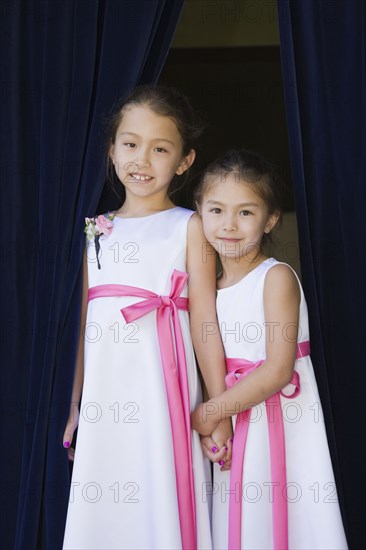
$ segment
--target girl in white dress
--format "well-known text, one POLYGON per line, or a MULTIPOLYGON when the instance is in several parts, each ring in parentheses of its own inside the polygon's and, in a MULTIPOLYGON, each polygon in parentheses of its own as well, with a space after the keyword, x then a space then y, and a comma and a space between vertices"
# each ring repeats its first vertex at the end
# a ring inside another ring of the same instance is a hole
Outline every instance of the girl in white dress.
MULTIPOLYGON (((209 462, 203 456, 198 434, 191 431, 189 414, 201 400, 201 390, 195 362, 194 349, 209 393, 213 397, 224 390, 225 365, 222 345, 218 334, 213 346, 202 338, 203 322, 217 327, 215 300, 215 266, 201 227, 201 219, 191 211, 174 205, 169 194, 171 184, 188 170, 195 157, 192 140, 197 132, 193 111, 185 97, 170 89, 144 85, 132 92, 112 119, 109 148, 109 157, 125 193, 125 200, 117 211, 86 220, 87 248, 84 260, 84 276, 81 326, 86 330, 80 335, 70 413, 63 441, 74 464, 64 541, 64 550, 140 549, 210 549, 211 543, 209 499, 202 492, 210 482, 209 462), (70 445, 77 425, 78 434, 75 456, 70 445)), ((231 429, 229 421, 211 436, 221 453, 231 429)))
MULTIPOLYGON (((263 246, 281 216, 278 182, 271 165, 255 153, 240 150, 229 152, 208 167, 198 192, 197 199, 206 238, 216 249, 222 262, 222 274, 218 282, 217 309, 220 330, 225 349, 228 373, 226 379, 228 389, 220 395, 199 406, 192 415, 193 427, 203 435, 210 434, 222 419, 233 416, 235 420, 231 470, 215 465, 213 488, 213 543, 215 549, 282 549, 331 550, 347 548, 317 386, 310 357, 307 307, 299 280, 290 266, 265 256, 263 246)), ((206 443, 206 456, 214 457, 206 443)))

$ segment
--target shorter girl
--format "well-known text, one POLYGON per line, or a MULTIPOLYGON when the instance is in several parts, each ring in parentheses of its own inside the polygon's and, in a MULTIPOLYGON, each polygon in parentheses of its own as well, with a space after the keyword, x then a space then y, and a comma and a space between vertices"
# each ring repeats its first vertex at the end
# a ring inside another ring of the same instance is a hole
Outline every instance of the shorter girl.
MULTIPOLYGON (((198 190, 197 202, 207 240, 216 248, 222 262, 222 274, 218 282, 217 310, 221 334, 227 358, 227 391, 196 408, 192 416, 193 427, 203 435, 209 435, 223 418, 236 415, 231 472, 221 470, 215 464, 213 524, 213 540, 215 549, 347 549, 317 387, 310 356, 307 307, 298 278, 289 266, 264 255, 263 246, 281 216, 278 187, 272 167, 257 154, 241 150, 229 152, 209 166, 198 190)), ((206 455, 213 457, 206 442, 206 455)))

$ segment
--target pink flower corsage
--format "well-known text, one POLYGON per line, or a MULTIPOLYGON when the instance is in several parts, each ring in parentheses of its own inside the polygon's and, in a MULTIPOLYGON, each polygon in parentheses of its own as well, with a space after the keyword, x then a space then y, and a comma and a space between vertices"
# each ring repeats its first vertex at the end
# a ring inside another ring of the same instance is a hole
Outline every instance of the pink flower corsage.
POLYGON ((100 245, 99 240, 102 235, 109 236, 113 229, 113 220, 116 214, 107 212, 109 214, 103 214, 93 218, 85 218, 86 225, 84 231, 86 234, 88 241, 94 241, 95 245, 98 269, 102 269, 101 268, 98 256, 100 249, 100 245))

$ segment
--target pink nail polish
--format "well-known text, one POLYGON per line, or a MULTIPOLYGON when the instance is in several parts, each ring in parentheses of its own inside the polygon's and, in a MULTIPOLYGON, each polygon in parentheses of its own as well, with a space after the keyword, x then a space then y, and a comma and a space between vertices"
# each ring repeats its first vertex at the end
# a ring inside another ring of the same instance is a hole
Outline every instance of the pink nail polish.
POLYGON ((211 449, 212 452, 215 453, 219 450, 218 449, 216 446, 213 446, 211 449))
POLYGON ((70 446, 70 442, 66 441, 63 443, 64 448, 69 448, 70 446))
POLYGON ((233 442, 233 438, 230 438, 230 442, 232 443, 233 442))
POLYGON ((225 446, 225 451, 228 451, 228 447, 225 446))
POLYGON ((225 464, 225 460, 221 459, 219 462, 219 465, 222 466, 225 464))

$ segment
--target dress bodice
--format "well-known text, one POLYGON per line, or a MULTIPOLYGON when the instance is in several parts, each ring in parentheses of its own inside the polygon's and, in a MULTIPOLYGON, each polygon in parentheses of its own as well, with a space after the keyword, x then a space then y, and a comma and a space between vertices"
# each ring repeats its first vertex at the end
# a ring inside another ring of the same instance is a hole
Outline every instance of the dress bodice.
MULTIPOLYGON (((268 271, 275 265, 281 263, 273 258, 268 258, 249 273, 237 283, 231 286, 218 290, 217 303, 217 310, 221 333, 224 345, 226 356, 232 358, 239 357, 254 361, 263 360, 266 356, 266 326, 264 313, 263 294, 265 278, 268 271)), ((309 340, 309 335, 307 307, 300 284, 301 298, 299 319, 298 342, 309 340)), ((283 337, 287 338, 286 327, 283 327, 283 337)), ((277 331, 274 323, 268 330, 277 331)), ((291 338, 291 331, 289 326, 288 334, 291 338)))

